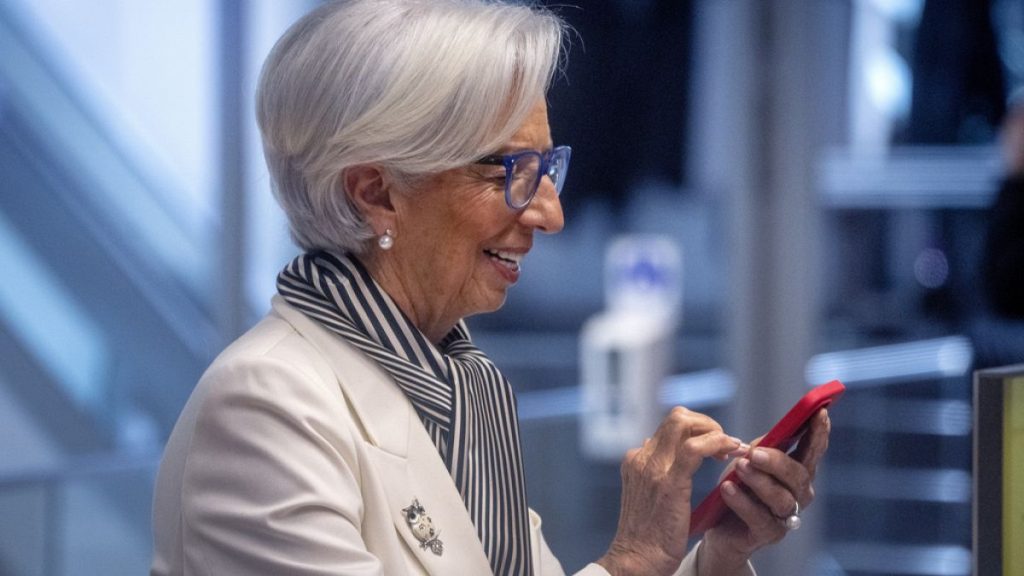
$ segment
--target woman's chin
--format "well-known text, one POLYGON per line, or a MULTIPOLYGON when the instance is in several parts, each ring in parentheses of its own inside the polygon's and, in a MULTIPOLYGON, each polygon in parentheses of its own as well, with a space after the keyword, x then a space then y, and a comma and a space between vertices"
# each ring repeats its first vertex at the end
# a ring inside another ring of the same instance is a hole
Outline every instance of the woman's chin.
POLYGON ((472 312, 466 316, 495 312, 503 307, 507 299, 508 287, 506 286, 502 288, 491 287, 484 293, 482 298, 478 300, 478 304, 472 312))

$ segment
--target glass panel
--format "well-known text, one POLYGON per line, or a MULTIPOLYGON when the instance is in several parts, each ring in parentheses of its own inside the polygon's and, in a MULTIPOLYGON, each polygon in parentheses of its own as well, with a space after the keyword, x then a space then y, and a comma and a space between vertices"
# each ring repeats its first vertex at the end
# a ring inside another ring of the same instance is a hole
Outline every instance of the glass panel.
POLYGON ((0 211, 0 269, 18 272, 8 275, 0 285, 0 316, 17 332, 19 337, 47 367, 77 403, 91 409, 99 409, 103 403, 105 391, 103 377, 108 361, 108 351, 100 330, 78 303, 70 291, 53 276, 42 259, 14 232, 4 215, 0 211))
POLYGON ((62 512, 59 529, 61 541, 62 574, 69 576, 95 576, 144 574, 148 572, 152 552, 151 532, 148 528, 151 508, 153 479, 152 471, 129 471, 111 472, 97 477, 72 480, 65 485, 60 495, 62 512))
POLYGON ((114 220, 118 232, 157 257, 179 279, 201 293, 215 252, 209 251, 207 240, 214 228, 218 150, 214 70, 217 61, 212 34, 214 4, 193 0, 168 4, 108 0, 88 4, 53 1, 27 2, 16 0, 5 9, 18 30, 31 36, 25 53, 13 58, 14 45, 4 47, 12 57, 4 63, 13 79, 10 96, 25 119, 46 139, 42 142, 83 185, 90 197, 84 200, 102 207, 114 220))
POLYGON ((49 534, 47 530, 47 497, 45 487, 37 485, 17 485, 5 490, 0 485, 0 518, 6 519, 0 525, 0 569, 6 574, 22 576, 42 576, 46 574, 47 565, 46 547, 49 534))

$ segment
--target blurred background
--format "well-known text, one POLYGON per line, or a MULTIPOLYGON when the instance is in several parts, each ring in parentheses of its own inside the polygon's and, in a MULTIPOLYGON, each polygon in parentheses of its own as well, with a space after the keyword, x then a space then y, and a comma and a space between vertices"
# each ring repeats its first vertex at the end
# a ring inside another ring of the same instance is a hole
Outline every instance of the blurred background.
MULTIPOLYGON (((600 556, 614 533, 619 497, 618 463, 581 451, 583 327, 606 308, 606 249, 621 234, 658 235, 681 253, 678 324, 670 332, 667 371, 654 392, 661 409, 679 403, 707 412, 745 439, 763 433, 809 386, 839 377, 850 389, 832 414, 834 439, 803 529, 755 559, 761 574, 967 575, 971 564, 971 372, 976 368, 1024 361, 1024 321, 999 317, 987 304, 979 271, 991 205, 1005 172, 997 137, 1011 98, 1024 79, 1024 0, 562 0, 551 2, 575 29, 566 70, 549 95, 554 141, 573 145, 573 165, 563 197, 567 223, 562 235, 539 238, 503 311, 470 320, 479 343, 508 374, 519 394, 531 505, 543 515, 547 539, 569 572, 600 556)), ((0 0, 0 344, 0 575, 146 574, 151 551, 150 500, 162 446, 198 376, 219 350, 267 311, 277 272, 296 252, 268 186, 251 108, 260 63, 283 30, 317 2, 260 0, 0 0)), ((720 471, 711 464, 699 473, 697 495, 706 494, 720 471)))

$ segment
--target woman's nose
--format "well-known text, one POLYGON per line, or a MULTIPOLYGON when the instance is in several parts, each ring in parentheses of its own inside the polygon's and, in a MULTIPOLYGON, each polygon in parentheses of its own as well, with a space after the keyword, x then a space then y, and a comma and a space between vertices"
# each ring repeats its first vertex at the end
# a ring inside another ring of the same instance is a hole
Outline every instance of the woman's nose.
POLYGON ((557 191, 551 178, 546 175, 541 178, 536 194, 527 207, 520 214, 519 218, 522 223, 545 233, 552 234, 560 232, 564 226, 564 215, 557 191))

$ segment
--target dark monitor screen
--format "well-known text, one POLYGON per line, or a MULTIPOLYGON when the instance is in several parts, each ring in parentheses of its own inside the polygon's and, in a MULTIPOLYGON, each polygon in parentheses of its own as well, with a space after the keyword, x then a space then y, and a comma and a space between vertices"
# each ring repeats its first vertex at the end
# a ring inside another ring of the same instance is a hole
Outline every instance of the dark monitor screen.
POLYGON ((1009 367, 976 372, 974 381, 973 528, 974 575, 1024 575, 1024 364, 1009 367))

